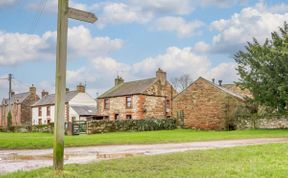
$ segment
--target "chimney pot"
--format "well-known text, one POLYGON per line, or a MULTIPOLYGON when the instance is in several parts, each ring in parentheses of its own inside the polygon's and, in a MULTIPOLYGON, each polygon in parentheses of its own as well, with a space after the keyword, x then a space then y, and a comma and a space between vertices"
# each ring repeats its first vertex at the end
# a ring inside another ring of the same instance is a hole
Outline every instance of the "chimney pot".
POLYGON ((218 80, 219 86, 222 86, 222 80, 218 80))
POLYGON ((118 76, 115 78, 115 86, 117 86, 123 83, 124 83, 124 79, 122 77, 118 76))
POLYGON ((85 93, 85 87, 81 82, 79 85, 78 84, 76 89, 78 91, 76 92, 85 93))
POLYGON ((32 95, 36 95, 36 88, 33 83, 32 85, 29 89, 29 91, 32 95))
POLYGON ((49 95, 48 91, 43 90, 41 93, 41 96, 42 98, 48 95, 49 95))
POLYGON ((212 78, 212 82, 215 83, 215 78, 212 78))
POLYGON ((167 77, 166 72, 165 72, 161 69, 159 67, 156 73, 156 77, 158 81, 159 80, 161 84, 161 85, 165 85, 166 83, 166 79, 167 81, 166 77, 166 75, 167 77))

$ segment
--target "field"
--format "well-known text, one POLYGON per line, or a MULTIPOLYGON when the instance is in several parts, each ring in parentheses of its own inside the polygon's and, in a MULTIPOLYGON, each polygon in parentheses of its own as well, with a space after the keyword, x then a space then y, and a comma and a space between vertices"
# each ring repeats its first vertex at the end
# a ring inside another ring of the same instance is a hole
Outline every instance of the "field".
POLYGON ((187 152, 153 156, 141 156, 129 158, 119 159, 81 165, 66 165, 65 170, 63 174, 55 174, 52 168, 45 168, 36 170, 29 172, 19 172, 3 176, 8 178, 27 177, 31 178, 36 177, 46 178, 57 177, 84 177, 124 177, 179 177, 230 177, 276 177, 288 177, 288 170, 287 166, 288 162, 288 144, 268 144, 266 145, 262 145, 230 148, 199 151, 193 151, 187 152))
MULTIPOLYGON (((199 131, 187 129, 178 129, 174 130, 157 131, 137 132, 120 132, 100 134, 90 135, 69 136, 65 136, 65 147, 100 145, 105 145, 128 144, 142 144, 165 143, 169 143, 201 141, 214 140, 233 139, 256 138, 288 137, 288 130, 250 130, 228 131, 199 131)), ((0 149, 31 149, 48 148, 52 148, 53 138, 53 134, 37 133, 6 133, 0 132, 0 149)))

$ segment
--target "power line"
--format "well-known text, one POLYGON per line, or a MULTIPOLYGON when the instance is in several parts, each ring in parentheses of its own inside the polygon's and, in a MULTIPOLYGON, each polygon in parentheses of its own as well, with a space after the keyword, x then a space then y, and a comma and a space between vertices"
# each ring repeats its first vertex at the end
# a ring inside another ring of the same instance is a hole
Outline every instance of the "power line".
POLYGON ((34 21, 33 19, 32 24, 29 31, 31 31, 31 33, 32 35, 35 31, 37 27, 41 17, 43 14, 46 7, 47 3, 48 0, 42 0, 40 3, 40 8, 41 6, 40 12, 36 12, 35 16, 34 17, 34 21))

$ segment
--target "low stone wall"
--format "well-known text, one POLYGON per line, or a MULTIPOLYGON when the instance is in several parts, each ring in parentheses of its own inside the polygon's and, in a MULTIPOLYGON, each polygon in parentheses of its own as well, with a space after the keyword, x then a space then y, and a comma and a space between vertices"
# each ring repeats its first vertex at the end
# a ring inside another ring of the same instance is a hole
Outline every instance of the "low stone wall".
POLYGON ((238 129, 257 128, 262 129, 284 129, 288 128, 288 117, 286 116, 279 116, 277 117, 254 117, 238 118, 236 122, 235 122, 237 130, 238 129))
POLYGON ((30 128, 32 128, 31 131, 31 132, 35 132, 48 133, 53 133, 54 128, 54 124, 52 123, 53 124, 43 125, 34 125, 30 128))
POLYGON ((176 127, 176 119, 145 119, 143 120, 123 120, 111 121, 107 120, 91 121, 87 122, 87 133, 90 134, 101 133, 105 132, 126 131, 142 131, 163 130, 168 130, 175 129, 176 127))

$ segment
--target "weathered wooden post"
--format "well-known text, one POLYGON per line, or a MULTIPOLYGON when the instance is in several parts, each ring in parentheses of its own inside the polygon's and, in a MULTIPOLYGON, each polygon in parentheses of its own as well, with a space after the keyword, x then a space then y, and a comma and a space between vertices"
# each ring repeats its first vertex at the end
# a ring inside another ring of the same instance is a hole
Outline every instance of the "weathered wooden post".
POLYGON ((78 20, 93 23, 97 20, 96 16, 94 14, 73 8, 69 8, 69 0, 58 0, 58 11, 57 34, 56 67, 56 77, 55 100, 55 104, 54 139, 53 161, 53 165, 55 170, 62 170, 64 165, 64 120, 65 116, 64 115, 65 106, 66 84, 66 75, 67 53, 67 42, 68 22, 68 18, 72 18, 78 20))

